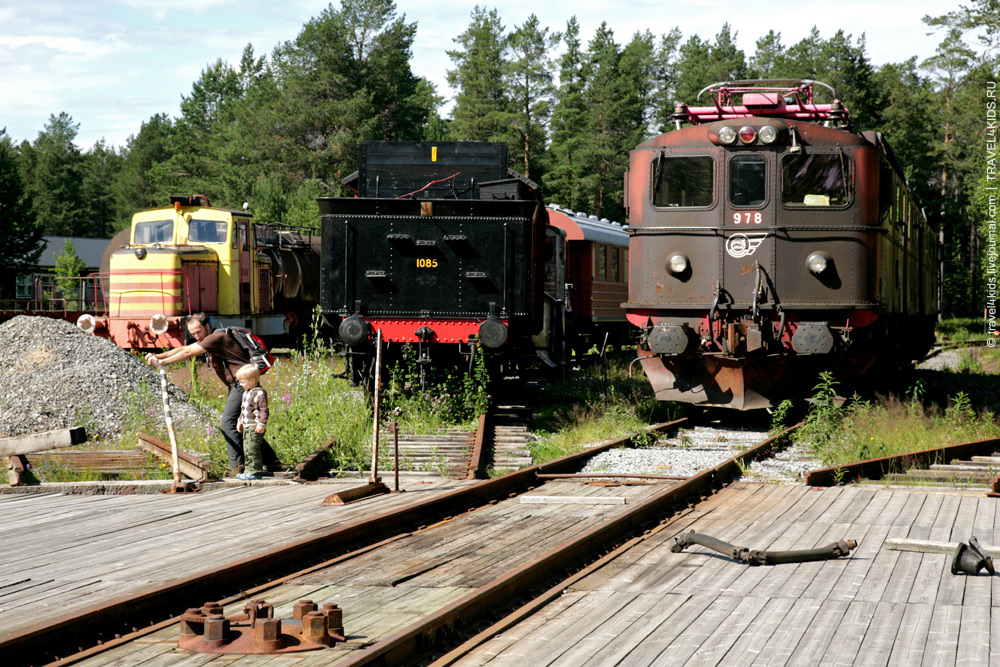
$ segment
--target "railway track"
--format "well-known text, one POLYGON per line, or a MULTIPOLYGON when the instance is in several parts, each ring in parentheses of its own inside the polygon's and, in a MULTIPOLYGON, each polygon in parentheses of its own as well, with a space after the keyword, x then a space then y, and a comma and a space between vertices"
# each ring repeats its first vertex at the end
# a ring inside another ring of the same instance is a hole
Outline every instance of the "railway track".
MULTIPOLYGON (((265 553, 0 638, 0 651, 7 664, 128 664, 131 651, 158 651, 158 662, 170 664, 176 648, 179 614, 212 600, 229 616, 239 612, 248 601, 261 598, 273 603, 277 617, 287 617, 294 602, 301 599, 336 600, 343 610, 348 640, 324 651, 321 664, 400 664, 456 646, 471 629, 488 623, 498 610, 519 607, 572 572, 586 567, 602 554, 738 476, 751 461, 767 456, 788 441, 787 431, 690 475, 621 484, 605 479, 594 483, 576 477, 588 457, 632 443, 635 437, 608 442, 586 452, 483 481, 427 501, 276 548, 265 553)), ((675 432, 689 423, 682 420, 652 427, 659 432, 675 432)))

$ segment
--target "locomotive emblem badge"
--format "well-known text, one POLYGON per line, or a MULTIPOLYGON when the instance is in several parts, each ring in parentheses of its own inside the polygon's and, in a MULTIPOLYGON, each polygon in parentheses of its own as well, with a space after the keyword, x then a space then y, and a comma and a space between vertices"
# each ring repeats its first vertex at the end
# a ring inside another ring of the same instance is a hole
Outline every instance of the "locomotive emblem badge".
POLYGON ((735 258, 740 258, 752 255, 762 243, 767 235, 766 233, 754 234, 750 234, 736 233, 727 239, 725 245, 726 250, 729 255, 735 258))

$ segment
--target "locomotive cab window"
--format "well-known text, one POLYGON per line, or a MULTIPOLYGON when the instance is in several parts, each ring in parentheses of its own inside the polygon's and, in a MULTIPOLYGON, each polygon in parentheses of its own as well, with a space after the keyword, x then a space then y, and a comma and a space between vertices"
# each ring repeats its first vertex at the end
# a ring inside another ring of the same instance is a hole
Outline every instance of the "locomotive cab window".
POLYGON ((190 223, 189 228, 189 241, 199 243, 225 243, 227 235, 226 225, 226 221, 202 220, 193 219, 190 223))
POLYGON ((133 244, 171 243, 173 239, 173 221, 169 220, 157 220, 159 221, 140 222, 135 225, 133 244))
POLYGON ((786 154, 781 160, 782 203, 789 206, 825 207, 846 205, 850 201, 849 160, 843 153, 829 154, 798 154, 786 154))
POLYGON ((708 156, 668 157, 661 156, 652 163, 653 175, 653 187, 652 204, 657 207, 703 207, 712 205, 714 198, 714 159, 708 156))
POLYGON ((734 206, 761 206, 766 200, 766 160, 764 156, 757 154, 740 154, 734 156, 729 163, 729 201, 734 206))

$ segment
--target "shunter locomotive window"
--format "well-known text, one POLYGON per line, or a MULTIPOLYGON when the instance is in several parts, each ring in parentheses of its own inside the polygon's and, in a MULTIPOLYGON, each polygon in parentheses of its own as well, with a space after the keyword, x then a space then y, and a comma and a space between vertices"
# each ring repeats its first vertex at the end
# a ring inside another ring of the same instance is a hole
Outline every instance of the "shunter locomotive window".
POLYGON ((173 221, 169 220, 154 221, 137 223, 134 232, 134 243, 139 244, 164 243, 168 243, 172 241, 173 233, 173 221))
POLYGON ((190 223, 189 228, 189 240, 193 242, 204 243, 224 243, 226 240, 226 223, 223 221, 201 220, 192 219, 190 223))
POLYGON ((766 161, 764 156, 755 154, 740 154, 733 157, 729 163, 729 202, 735 206, 758 206, 764 203, 766 196, 766 161))
POLYGON ((699 207, 712 205, 714 197, 714 160, 707 156, 685 157, 660 157, 653 162, 653 205, 659 207, 699 207))
POLYGON ((782 203, 791 206, 840 206, 848 203, 850 194, 847 171, 849 162, 847 157, 841 153, 831 154, 799 154, 788 154, 781 160, 782 184, 782 203))

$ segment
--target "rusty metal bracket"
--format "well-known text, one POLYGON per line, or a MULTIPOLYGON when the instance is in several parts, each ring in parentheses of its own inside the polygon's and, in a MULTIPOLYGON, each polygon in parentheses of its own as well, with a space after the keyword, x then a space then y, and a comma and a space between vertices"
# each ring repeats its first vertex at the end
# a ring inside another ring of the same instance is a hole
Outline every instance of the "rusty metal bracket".
POLYGON ((26 456, 22 455, 12 455, 8 457, 8 464, 7 468, 8 482, 11 486, 24 486, 32 481, 31 466, 26 456))
POLYGON ((183 649, 203 653, 248 654, 278 654, 317 650, 331 646, 338 641, 345 641, 342 610, 334 603, 325 603, 321 607, 309 600, 301 600, 294 605, 292 619, 274 619, 274 607, 263 600, 251 600, 244 606, 243 613, 227 617, 222 614, 222 605, 210 601, 200 608, 188 609, 180 618, 180 631, 178 646, 183 649))
MULTIPOLYGON (((203 482, 209 480, 208 469, 210 463, 193 454, 178 450, 178 463, 180 472, 185 476, 191 479, 203 482)), ((172 460, 171 445, 145 433, 138 433, 138 447, 153 454, 159 458, 169 462, 172 460)))
POLYGON ((295 475, 292 480, 298 482, 314 481, 324 474, 328 474, 331 464, 330 453, 338 441, 335 437, 324 444, 314 452, 306 457, 299 463, 295 466, 295 475))
POLYGON ((321 506, 336 505, 343 505, 362 500, 371 496, 390 493, 390 489, 381 481, 381 477, 369 482, 363 486, 353 487, 328 496, 321 504, 321 506))

